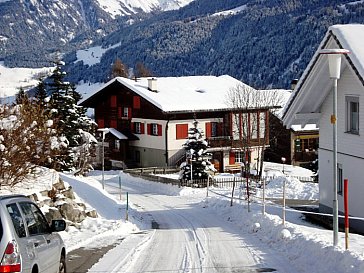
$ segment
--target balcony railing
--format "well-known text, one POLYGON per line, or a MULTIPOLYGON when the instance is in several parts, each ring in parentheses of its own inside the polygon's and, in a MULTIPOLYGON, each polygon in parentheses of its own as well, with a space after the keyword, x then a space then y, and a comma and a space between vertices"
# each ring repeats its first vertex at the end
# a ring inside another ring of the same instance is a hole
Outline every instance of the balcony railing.
POLYGON ((209 144, 210 147, 218 147, 227 146, 231 146, 233 139, 232 141, 232 136, 214 136, 216 137, 211 137, 207 138, 207 140, 209 144))

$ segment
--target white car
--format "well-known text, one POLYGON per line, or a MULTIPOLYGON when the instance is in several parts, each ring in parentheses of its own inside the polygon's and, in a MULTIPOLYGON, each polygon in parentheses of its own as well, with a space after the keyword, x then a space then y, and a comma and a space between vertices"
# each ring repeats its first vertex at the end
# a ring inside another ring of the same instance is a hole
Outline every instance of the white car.
POLYGON ((62 239, 57 232, 65 230, 66 224, 64 220, 53 220, 50 227, 45 217, 36 204, 26 197, 21 195, 9 195, 0 197, 0 272, 15 272, 38 273, 66 273, 66 250, 62 239))

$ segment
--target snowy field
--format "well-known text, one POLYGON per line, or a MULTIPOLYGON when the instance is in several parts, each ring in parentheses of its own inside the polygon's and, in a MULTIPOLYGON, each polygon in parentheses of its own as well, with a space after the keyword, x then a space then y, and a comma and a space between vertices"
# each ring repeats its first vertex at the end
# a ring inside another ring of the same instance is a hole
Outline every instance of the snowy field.
MULTIPOLYGON (((345 250, 344 243, 344 234, 339 234, 339 247, 332 247, 332 231, 315 226, 302 220, 302 216, 299 212, 292 210, 287 211, 285 227, 282 223, 282 207, 275 205, 266 205, 266 214, 262 215, 262 206, 255 202, 251 204, 249 213, 245 201, 237 200, 230 207, 230 198, 231 192, 227 189, 214 189, 227 196, 215 195, 210 191, 208 199, 206 189, 179 188, 175 186, 160 184, 133 177, 122 172, 114 171, 105 172, 105 190, 102 189, 101 180, 101 172, 95 170, 86 177, 75 177, 69 174, 60 174, 61 178, 72 187, 77 194, 78 198, 97 210, 100 217, 95 219, 89 218, 83 221, 79 229, 72 227, 61 233, 65 241, 68 252, 81 247, 92 248, 114 244, 122 240, 126 243, 136 243, 131 239, 142 238, 140 232, 151 229, 151 219, 147 217, 133 201, 129 199, 129 221, 125 221, 126 213, 126 194, 124 187, 132 187, 141 188, 150 195, 165 196, 173 200, 194 202, 207 213, 213 215, 228 224, 234 225, 239 232, 249 236, 250 240, 260 246, 260 252, 256 253, 257 257, 263 257, 265 253, 270 253, 269 260, 273 261, 279 257, 284 256, 294 265, 297 272, 364 272, 364 237, 359 235, 350 234, 349 241, 350 250, 345 250), (122 186, 122 191, 118 190, 120 181, 122 186)), ((287 178, 287 183, 291 188, 291 199, 304 196, 309 199, 317 198, 318 185, 314 183, 305 184, 295 181, 288 182, 290 178, 287 178)), ((42 174, 41 178, 35 179, 22 188, 22 193, 34 191, 39 191, 43 188, 49 188, 58 174, 51 172, 42 174)), ((111 273, 116 260, 121 258, 115 255, 116 249, 106 254, 89 272, 98 272, 98 267, 108 265, 111 273)), ((267 194, 280 195, 281 178, 277 178, 267 186, 267 194)), ((277 272, 288 272, 282 264, 282 271, 277 272)), ((146 244, 143 240, 137 245, 146 244)), ((117 255, 127 255, 123 252, 117 255)), ((1 190, 2 194, 7 193, 1 190)))

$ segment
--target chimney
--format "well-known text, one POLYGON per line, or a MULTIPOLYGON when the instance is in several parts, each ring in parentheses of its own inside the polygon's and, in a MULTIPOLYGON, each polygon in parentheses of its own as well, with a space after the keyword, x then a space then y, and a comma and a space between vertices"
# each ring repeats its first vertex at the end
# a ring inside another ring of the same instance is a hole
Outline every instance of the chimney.
POLYGON ((291 90, 294 90, 295 89, 298 82, 298 79, 293 79, 291 82, 291 90))
POLYGON ((155 78, 149 78, 148 81, 148 90, 152 91, 153 92, 157 92, 157 79, 155 78))

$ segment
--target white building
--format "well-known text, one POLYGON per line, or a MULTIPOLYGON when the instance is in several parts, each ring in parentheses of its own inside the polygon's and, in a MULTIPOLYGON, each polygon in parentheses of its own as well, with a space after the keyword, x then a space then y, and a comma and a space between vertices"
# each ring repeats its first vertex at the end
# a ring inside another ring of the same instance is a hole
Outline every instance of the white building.
MULTIPOLYGON (((351 216, 364 217, 364 109, 364 80, 364 25, 354 24, 350 25, 335 25, 330 27, 317 50, 299 81, 284 111, 283 122, 288 127, 295 124, 300 125, 315 123, 319 126, 319 174, 320 196, 320 210, 324 212, 332 212, 334 195, 333 160, 333 128, 331 117, 333 113, 333 81, 329 75, 328 59, 326 55, 320 54, 321 49, 348 49, 350 53, 342 56, 341 69, 341 76, 338 82, 337 111, 337 131, 338 147, 337 151, 338 159, 337 163, 338 173, 338 204, 340 213, 344 213, 343 194, 343 179, 349 179, 349 212, 351 216)), ((364 231, 364 221, 358 220, 350 220, 350 226, 364 231)))

